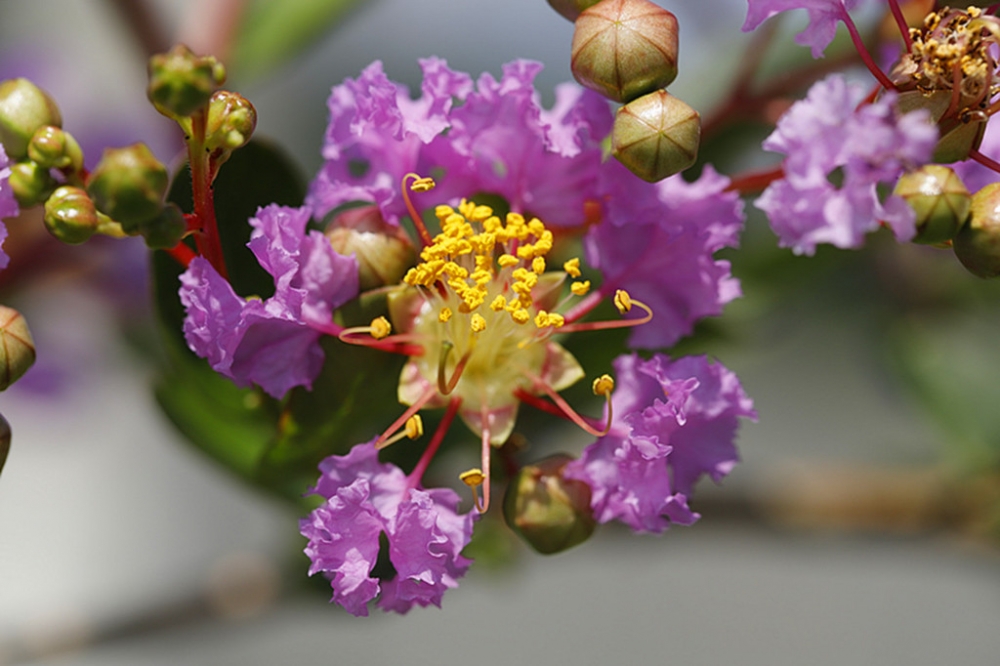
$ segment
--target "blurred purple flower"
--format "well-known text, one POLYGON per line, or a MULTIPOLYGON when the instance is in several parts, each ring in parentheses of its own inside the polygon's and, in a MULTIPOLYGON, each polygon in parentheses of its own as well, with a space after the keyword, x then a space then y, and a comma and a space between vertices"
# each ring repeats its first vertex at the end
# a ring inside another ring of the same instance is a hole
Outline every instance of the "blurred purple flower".
MULTIPOLYGON (((9 184, 10 171, 10 162, 1 144, 0 147, 0 220, 16 217, 19 213, 19 207, 9 184)), ((0 249, 0 269, 6 268, 9 262, 9 256, 0 249)), ((6 226, 0 221, 0 248, 8 236, 6 226)))
POLYGON ((356 616, 368 616, 367 603, 382 593, 377 605, 387 611, 405 613, 414 606, 440 605, 444 592, 456 586, 472 562, 460 554, 471 538, 475 514, 457 514, 459 496, 450 489, 420 489, 395 465, 379 463, 373 441, 355 446, 346 456, 330 456, 320 464, 321 476, 312 492, 327 500, 300 523, 300 531, 308 540, 305 552, 312 562, 309 573, 325 572, 330 578, 334 601, 356 616), (370 576, 379 554, 379 536, 384 533, 389 545, 388 557, 396 573, 391 579, 379 580, 370 576))
POLYGON ((813 58, 821 58, 825 49, 834 38, 838 21, 849 20, 848 11, 859 5, 861 0, 748 0, 748 13, 742 29, 746 33, 758 27, 762 22, 779 13, 795 9, 806 9, 809 19, 809 24, 805 30, 797 35, 795 40, 798 44, 811 47, 813 58))
POLYGON ((916 167, 929 160, 937 140, 937 131, 925 109, 900 115, 895 107, 895 95, 887 92, 876 102, 858 107, 865 94, 861 87, 850 85, 840 76, 833 75, 812 85, 805 99, 796 103, 779 119, 776 129, 762 144, 765 149, 785 154, 784 178, 771 183, 754 204, 766 213, 782 247, 791 247, 796 254, 813 254, 818 243, 829 243, 842 248, 860 248, 866 234, 885 222, 900 241, 910 240, 915 232, 915 214, 899 197, 891 196, 881 203, 875 188, 880 183, 892 184, 904 170, 916 167), (842 185, 838 188, 830 181, 842 174, 842 185))

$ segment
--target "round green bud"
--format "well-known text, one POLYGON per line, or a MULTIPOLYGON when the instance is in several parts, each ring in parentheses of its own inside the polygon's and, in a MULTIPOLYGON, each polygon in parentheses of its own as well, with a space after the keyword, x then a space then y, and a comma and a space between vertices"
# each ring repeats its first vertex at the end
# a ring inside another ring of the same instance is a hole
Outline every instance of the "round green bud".
POLYGON ((335 216, 324 232, 337 252, 346 256, 355 255, 359 268, 359 283, 362 291, 400 282, 406 271, 415 264, 416 253, 412 243, 406 233, 398 226, 394 227, 385 222, 377 206, 372 205, 349 209, 335 216))
POLYGON ((583 85, 617 102, 627 103, 645 94, 668 86, 677 76, 678 24, 675 15, 648 0, 603 0, 586 10, 576 19, 571 51, 571 67, 574 77, 583 85))
POLYGON ((0 391, 5 390, 22 376, 33 365, 36 356, 35 347, 30 331, 24 318, 20 313, 12 308, 0 305, 0 391))
POLYGON ((158 111, 167 116, 175 119, 189 116, 207 104, 212 94, 225 81, 225 68, 213 56, 197 56, 186 46, 180 44, 173 47, 169 52, 152 56, 148 64, 149 83, 147 90, 148 97, 158 111))
POLYGON ((84 189, 70 186, 61 186, 46 200, 44 208, 44 223, 49 232, 58 239, 68 244, 79 244, 85 242, 97 231, 99 223, 98 213, 93 202, 84 189))
POLYGON ((563 478, 562 474, 566 465, 573 459, 565 454, 556 454, 534 464, 523 467, 509 483, 504 499, 504 514, 507 524, 540 554, 552 554, 564 551, 587 540, 597 526, 590 507, 591 497, 590 487, 584 481, 563 478))
POLYGON ((83 153, 77 141, 67 132, 56 126, 48 125, 39 128, 34 134, 28 146, 28 158, 45 168, 68 169, 74 172, 81 170, 83 166, 83 153))
POLYGON ((167 169, 144 144, 137 143, 127 147, 106 149, 99 163, 89 176, 86 188, 99 210, 119 222, 128 234, 135 233, 143 222, 150 220, 161 212, 168 183, 167 169))
POLYGON ((575 21, 584 10, 596 4, 600 0, 548 0, 549 5, 561 15, 571 21, 575 21))
POLYGON ((923 244, 936 244, 951 240, 958 232, 968 217, 972 198, 964 184, 951 168, 935 164, 930 164, 901 176, 893 192, 904 199, 915 212, 917 233, 912 241, 923 244))
POLYGON ((174 203, 168 203, 160 213, 151 219, 139 225, 139 232, 144 238, 147 246, 152 249, 166 249, 173 248, 183 237, 187 230, 187 225, 182 211, 174 203))
POLYGON ((27 208, 38 205, 45 201, 55 188, 58 185, 47 169, 31 161, 16 162, 10 166, 11 171, 8 182, 21 208, 27 208))
POLYGON ((968 271, 979 277, 990 278, 1000 276, 1000 182, 992 183, 975 193, 972 197, 968 222, 953 239, 953 249, 958 259, 968 271))
POLYGON ((617 110, 612 133, 612 155, 639 177, 650 182, 656 182, 690 167, 696 161, 700 138, 700 115, 685 103, 662 90, 642 96, 617 110))
POLYGON ((49 125, 60 127, 62 123, 61 114, 55 102, 49 95, 26 78, 16 78, 0 82, 0 140, 8 157, 12 160, 22 160, 27 156, 28 144, 38 128, 49 125))
POLYGON ((255 108, 247 99, 237 93, 226 91, 217 91, 211 97, 207 119, 205 145, 211 151, 219 150, 230 152, 243 146, 249 141, 255 129, 257 117, 255 108))
POLYGON ((0 473, 2 471, 10 450, 12 435, 10 426, 6 419, 0 413, 0 473))

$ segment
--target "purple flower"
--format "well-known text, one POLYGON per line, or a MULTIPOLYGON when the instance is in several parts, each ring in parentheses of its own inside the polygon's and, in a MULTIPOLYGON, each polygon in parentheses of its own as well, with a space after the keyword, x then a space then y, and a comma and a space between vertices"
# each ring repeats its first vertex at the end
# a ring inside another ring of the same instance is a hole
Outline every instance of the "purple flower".
POLYGON ((280 398, 295 385, 309 388, 322 367, 324 356, 319 344, 320 335, 330 331, 332 311, 355 296, 358 290, 357 263, 353 257, 345 257, 335 252, 326 238, 317 231, 304 231, 311 214, 308 208, 295 209, 273 205, 260 209, 250 221, 253 229, 248 246, 261 264, 275 278, 275 294, 266 300, 241 298, 205 259, 196 257, 181 278, 180 298, 187 311, 183 329, 190 349, 208 360, 212 368, 243 386, 255 383, 275 398, 280 398))
POLYGON ((813 58, 822 57, 823 52, 836 35, 836 22, 850 20, 847 12, 859 4, 861 0, 748 0, 748 13, 742 31, 747 32, 753 30, 767 19, 781 12, 796 9, 806 9, 809 19, 809 24, 805 30, 796 36, 796 42, 801 45, 811 47, 813 58))
POLYGON ((608 295, 621 288, 653 308, 654 320, 651 324, 634 328, 628 341, 631 347, 658 348, 673 345, 681 336, 690 334, 697 319, 720 314, 726 303, 741 295, 739 281, 731 276, 729 261, 713 259, 713 253, 724 247, 736 247, 743 227, 743 205, 737 193, 725 191, 730 181, 707 166, 698 181, 689 184, 677 175, 652 187, 638 179, 616 162, 604 165, 601 176, 601 192, 606 211, 606 221, 592 228, 585 239, 588 263, 604 272, 602 291, 608 295))
POLYGON ((899 197, 891 196, 881 203, 875 188, 880 183, 892 184, 905 169, 913 168, 929 160, 937 140, 937 130, 924 109, 900 115, 895 108, 895 94, 887 93, 874 103, 857 108, 865 93, 860 87, 849 85, 842 77, 834 75, 814 84, 805 99, 795 104, 779 119, 776 130, 764 141, 763 148, 785 154, 784 179, 773 182, 754 204, 766 213, 782 247, 791 247, 796 254, 813 254, 818 243, 830 243, 842 248, 856 248, 862 244, 866 234, 885 222, 900 241, 910 240, 915 232, 915 215, 899 197), (838 188, 829 180, 839 171, 842 175, 843 184, 838 188))
MULTIPOLYGON (((16 217, 19 213, 19 207, 9 184, 10 171, 10 162, 1 144, 0 146, 0 220, 8 218, 16 217)), ((0 269, 6 268, 9 262, 9 256, 0 249, 0 269)), ((0 221, 0 247, 7 236, 7 230, 4 224, 0 221)))
POLYGON ((323 572, 330 578, 334 601, 356 616, 368 616, 367 604, 381 592, 378 607, 404 614, 414 606, 440 605, 444 591, 457 586, 471 562, 460 554, 471 538, 474 514, 457 514, 459 496, 450 489, 419 489, 397 466, 379 463, 373 441, 354 446, 347 456, 330 456, 320 464, 321 476, 312 492, 327 500, 300 523, 300 532, 309 540, 305 552, 312 562, 309 573, 323 572), (385 534, 389 547, 388 557, 396 573, 391 579, 381 581, 370 576, 379 553, 379 536, 385 534))
POLYGON ((699 518, 687 505, 697 479, 706 474, 717 482, 729 473, 739 459, 734 443, 739 417, 756 418, 752 402, 745 394, 736 375, 720 364, 710 363, 706 357, 686 357, 674 362, 659 353, 647 361, 634 354, 620 357, 615 362, 618 386, 613 398, 613 420, 611 432, 586 448, 579 460, 567 466, 566 476, 586 481, 592 490, 591 508, 601 524, 617 518, 636 531, 661 533, 672 523, 689 525, 699 518))
POLYGON ((311 186, 307 201, 321 217, 345 202, 360 201, 376 202, 387 222, 395 223, 407 212, 398 190, 406 173, 435 174, 434 203, 487 193, 503 196, 515 211, 536 215, 553 226, 578 226, 585 222, 584 204, 594 191, 601 160, 600 142, 611 129, 612 115, 607 103, 596 94, 571 85, 558 87, 555 107, 549 110, 542 108, 533 82, 542 65, 520 60, 505 65, 500 81, 485 73, 474 85, 467 74, 452 71, 439 59, 420 61, 424 71, 421 99, 411 100, 403 87, 388 80, 377 62, 367 68, 357 80, 349 79, 333 89, 329 103, 331 115, 323 153, 326 162, 311 186))

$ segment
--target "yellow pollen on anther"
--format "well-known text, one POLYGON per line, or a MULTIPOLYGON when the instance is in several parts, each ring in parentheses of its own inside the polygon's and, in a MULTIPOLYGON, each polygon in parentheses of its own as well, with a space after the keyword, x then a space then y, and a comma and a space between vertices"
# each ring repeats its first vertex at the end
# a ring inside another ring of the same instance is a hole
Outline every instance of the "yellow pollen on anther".
POLYGON ((571 292, 575 295, 579 296, 583 296, 589 292, 591 284, 590 281, 583 281, 579 282, 573 282, 570 287, 571 292))
POLYGON ((520 263, 517 257, 507 254, 503 254, 497 259, 497 263, 503 268, 508 268, 516 265, 520 263))
POLYGON ((497 295, 491 303, 489 308, 495 312, 500 312, 504 310, 507 304, 505 298, 501 295, 497 295))
POLYGON ((621 290, 617 290, 613 300, 614 304, 621 314, 623 314, 631 310, 632 305, 631 299, 627 291, 621 290))
POLYGON ((391 333, 391 326, 388 320, 384 317, 380 316, 372 321, 370 325, 371 330, 370 332, 372 337, 378 340, 385 338, 391 333))
POLYGON ((546 267, 546 263, 544 257, 539 256, 532 259, 532 271, 537 274, 541 274, 545 272, 546 267))
POLYGON ((471 488, 475 488, 483 484, 485 480, 485 476, 481 469, 477 468, 473 468, 460 474, 458 479, 471 488))
POLYGON ((422 420, 419 414, 415 414, 406 421, 405 428, 406 436, 411 440, 416 439, 423 435, 423 427, 422 420))
POLYGON ((593 392, 596 395, 609 395, 613 390, 615 385, 614 380, 610 375, 605 374, 595 379, 592 386, 593 392))
POLYGON ((447 323, 451 319, 453 315, 453 311, 448 307, 444 307, 440 312, 438 318, 441 323, 447 323))
POLYGON ((470 323, 471 330, 476 333, 480 333, 486 329, 486 322, 484 318, 477 313, 472 315, 470 323))
POLYGON ((576 278, 580 277, 581 273, 580 268, 580 262, 579 258, 573 258, 564 263, 563 268, 566 273, 571 277, 576 278))
POLYGON ((436 185, 435 181, 429 177, 423 177, 415 180, 410 186, 411 191, 418 192, 425 192, 433 189, 436 185))
POLYGON ((530 314, 526 309, 519 309, 511 312, 511 317, 515 323, 521 324, 525 324, 531 319, 530 314))

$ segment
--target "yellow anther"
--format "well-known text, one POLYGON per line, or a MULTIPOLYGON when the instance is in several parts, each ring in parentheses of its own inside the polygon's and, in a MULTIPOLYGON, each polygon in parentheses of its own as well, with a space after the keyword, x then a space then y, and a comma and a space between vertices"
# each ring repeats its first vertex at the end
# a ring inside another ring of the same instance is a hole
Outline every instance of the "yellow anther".
POLYGON ((484 285, 488 283, 492 280, 493 276, 491 272, 487 270, 480 269, 473 272, 471 276, 472 280, 478 285, 484 285))
POLYGON ((441 323, 446 323, 451 319, 453 315, 453 311, 448 307, 444 307, 440 312, 438 318, 441 323))
POLYGON ((545 272, 546 264, 544 258, 540 256, 533 258, 532 265, 532 269, 535 274, 540 274, 545 272))
POLYGON ((464 279, 469 277, 469 273, 467 269, 453 262, 446 262, 442 268, 442 272, 443 272, 454 278, 464 279))
POLYGON ((556 313, 550 313, 548 316, 548 325, 557 328, 562 327, 565 323, 565 318, 563 315, 556 313))
POLYGON ((475 488, 483 484, 485 480, 485 476, 481 469, 477 468, 473 468, 460 474, 459 477, 460 481, 467 485, 471 488, 475 488))
POLYGON ((534 321, 537 328, 543 328, 549 326, 549 316, 547 312, 543 310, 539 310, 535 317, 534 321))
POLYGON ((517 256, 521 259, 529 259, 535 256, 535 246, 531 244, 526 244, 518 247, 517 252, 517 256))
POLYGON ((507 254, 503 254, 497 259, 497 263, 503 268, 508 268, 513 266, 519 264, 519 259, 513 255, 507 254))
POLYGON ((422 420, 419 414, 415 414, 406 421, 405 428, 406 436, 411 440, 416 439, 423 435, 423 427, 422 420))
POLYGON ((593 393, 600 396, 601 395, 605 396, 610 394, 613 391, 615 384, 614 380, 609 374, 605 374, 595 379, 592 385, 593 393))
POLYGON ((445 205, 437 205, 435 208, 435 217, 442 221, 447 218, 455 212, 451 206, 445 205))
POLYGON ((372 337, 378 340, 385 338, 391 333, 391 326, 388 320, 385 317, 381 316, 371 321, 370 327, 371 329, 370 333, 372 337))
POLYGON ((516 227, 524 225, 524 218, 520 213, 511 212, 506 215, 506 223, 508 227, 516 227))
POLYGON ((531 319, 530 314, 526 309, 518 309, 511 312, 511 317, 515 323, 521 324, 525 324, 531 319))
POLYGON ((619 312, 623 314, 631 310, 632 304, 631 299, 628 292, 619 289, 616 292, 613 300, 614 304, 619 311, 619 312))
POLYGON ((580 262, 579 258, 573 258, 564 263, 563 268, 567 274, 574 278, 578 278, 581 274, 580 267, 580 262))
POLYGON ((570 288, 572 293, 578 296, 582 296, 588 293, 591 285, 590 281, 582 281, 580 282, 573 282, 570 288))
POLYGON ((476 205, 472 211, 471 215, 467 217, 472 221, 481 222, 489 218, 493 215, 493 211, 491 207, 484 205, 476 205))
POLYGON ((546 230, 544 225, 538 218, 534 218, 528 223, 527 227, 530 232, 537 237, 540 238, 546 230))
POLYGON ((410 186, 411 191, 418 192, 425 192, 433 189, 436 185, 435 181, 429 177, 423 177, 415 180, 410 186))
POLYGON ((486 327, 486 322, 484 318, 477 313, 472 315, 470 323, 472 331, 476 333, 482 332, 486 327))
POLYGON ((497 295, 491 303, 489 308, 495 312, 499 312, 504 310, 507 304, 505 298, 501 295, 497 295))

